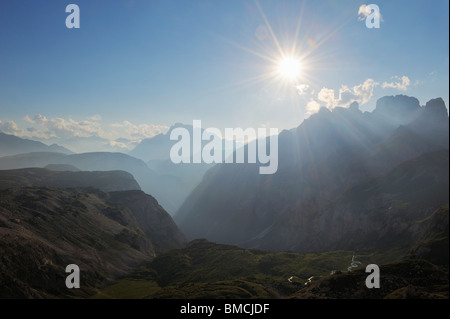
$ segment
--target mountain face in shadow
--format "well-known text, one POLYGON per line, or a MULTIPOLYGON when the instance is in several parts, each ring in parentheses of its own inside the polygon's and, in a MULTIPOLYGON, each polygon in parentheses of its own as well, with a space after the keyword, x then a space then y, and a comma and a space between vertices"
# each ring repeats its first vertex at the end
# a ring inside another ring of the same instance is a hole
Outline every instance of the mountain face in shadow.
POLYGON ((367 247, 374 247, 380 249, 388 249, 393 245, 404 245, 415 240, 415 232, 412 226, 416 221, 427 217, 442 205, 449 201, 449 172, 448 168, 449 158, 449 150, 444 150, 425 154, 406 162, 374 178, 366 180, 347 189, 327 203, 320 203, 317 199, 309 201, 306 205, 299 204, 298 209, 300 213, 287 212, 281 215, 266 233, 264 238, 248 241, 244 245, 263 245, 266 249, 277 250, 282 246, 290 250, 299 251, 333 250, 344 249, 361 249, 367 247), (284 232, 290 235, 280 238, 279 234, 284 232))
POLYGON ((419 102, 415 97, 411 97, 403 95, 399 95, 395 96, 386 96, 379 99, 377 101, 375 110, 372 113, 374 117, 382 117, 384 122, 388 125, 395 126, 404 125, 411 122, 416 119, 419 115, 421 108, 419 102))
POLYGON ((449 205, 442 207, 430 216, 418 222, 415 226, 419 235, 410 250, 408 255, 410 259, 425 259, 437 265, 447 265, 447 270, 449 263, 449 205))
POLYGON ((96 288, 133 270, 143 261, 148 261, 160 253, 184 246, 185 238, 170 216, 157 202, 154 198, 138 190, 113 192, 107 193, 94 188, 13 187, 0 191, 0 253, 2 261, 0 265, 0 298, 11 298, 85 297, 91 295, 96 288), (66 272, 65 267, 70 264, 76 264, 80 267, 82 282, 81 289, 67 289, 65 285, 66 272))
POLYGON ((56 144, 53 144, 49 146, 43 143, 36 141, 25 139, 10 135, 0 132, 0 156, 8 156, 25 153, 34 152, 57 152, 67 154, 71 154, 71 151, 63 147, 56 144))
POLYGON ((358 245, 357 240, 367 238, 365 244, 379 247, 397 237, 407 241, 409 234, 408 222, 423 218, 448 202, 448 117, 446 108, 442 99, 431 100, 422 108, 416 99, 404 96, 380 98, 374 111, 362 113, 355 103, 349 108, 322 109, 305 121, 296 129, 281 132, 279 136, 279 167, 277 173, 270 175, 258 175, 258 166, 247 164, 218 164, 207 172, 203 180, 187 199, 174 218, 190 239, 204 238, 221 243, 234 244, 251 248, 304 251, 347 248, 352 249, 358 245), (386 228, 386 224, 391 222, 399 225, 386 228), (365 194, 364 201, 358 197, 365 194), (366 192, 356 194, 357 190, 366 192))

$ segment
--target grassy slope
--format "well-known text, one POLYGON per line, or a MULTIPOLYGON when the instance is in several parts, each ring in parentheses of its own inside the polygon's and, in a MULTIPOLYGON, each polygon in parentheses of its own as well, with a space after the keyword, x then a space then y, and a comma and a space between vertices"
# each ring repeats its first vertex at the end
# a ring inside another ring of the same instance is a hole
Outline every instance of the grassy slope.
MULTIPOLYGON (((314 276, 314 280, 328 276, 332 270, 346 271, 352 259, 353 251, 334 251, 330 252, 301 254, 292 252, 283 252, 275 253, 244 249, 234 246, 216 244, 202 240, 197 240, 192 242, 184 249, 173 250, 156 258, 152 262, 144 264, 137 272, 99 291, 93 298, 215 298, 284 298, 291 295, 303 287, 308 278, 314 276), (293 275, 292 282, 287 281, 293 275)), ((357 252, 357 259, 362 262, 361 266, 375 262, 382 262, 387 259, 379 253, 369 252, 357 252)), ((400 256, 394 251, 388 259, 400 256)))
POLYGON ((331 275, 317 281, 295 293, 292 297, 302 299, 448 299, 448 267, 439 267, 430 263, 425 260, 416 259, 414 260, 406 260, 384 265, 380 265, 380 289, 368 289, 364 283, 368 275, 363 268, 350 273, 331 275))
POLYGON ((205 240, 196 240, 189 243, 186 248, 173 250, 156 258, 151 262, 143 264, 139 270, 114 284, 99 291, 95 298, 181 298, 186 299, 209 298, 217 299, 224 298, 234 299, 245 298, 331 298, 335 299, 362 298, 448 298, 448 251, 448 225, 449 219, 448 205, 438 210, 428 218, 416 222, 417 241, 410 243, 410 248, 393 246, 390 250, 378 251, 335 251, 316 253, 272 252, 244 249, 235 246, 214 244, 205 240), (379 265, 381 289, 368 289, 365 285, 365 280, 368 275, 365 271, 365 266, 373 263, 379 265), (354 254, 360 263, 357 268, 347 271, 354 254), (310 283, 306 284, 309 277, 313 277, 310 283), (333 270, 338 270, 336 274, 329 274, 333 270))

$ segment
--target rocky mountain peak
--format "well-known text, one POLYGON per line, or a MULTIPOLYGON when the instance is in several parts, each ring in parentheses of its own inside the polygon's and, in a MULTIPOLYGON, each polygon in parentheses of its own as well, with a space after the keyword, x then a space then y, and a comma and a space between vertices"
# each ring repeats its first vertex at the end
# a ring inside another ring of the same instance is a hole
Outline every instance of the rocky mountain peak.
POLYGON ((442 98, 438 98, 432 99, 426 103, 425 107, 423 109, 424 115, 429 116, 436 118, 448 120, 448 115, 445 103, 442 98))
POLYGON ((413 119, 418 113, 420 109, 420 105, 418 99, 414 97, 410 97, 405 95, 397 95, 395 96, 386 96, 381 98, 377 100, 376 107, 372 114, 374 114, 390 118, 391 120, 395 120, 399 124, 403 124, 407 123, 413 119))

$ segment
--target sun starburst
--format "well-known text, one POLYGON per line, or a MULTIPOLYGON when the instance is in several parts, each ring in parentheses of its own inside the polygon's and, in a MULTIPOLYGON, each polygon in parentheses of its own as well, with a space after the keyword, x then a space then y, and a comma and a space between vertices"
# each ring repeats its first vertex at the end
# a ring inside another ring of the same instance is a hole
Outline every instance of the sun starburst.
POLYGON ((282 58, 281 58, 277 65, 277 70, 279 77, 283 80, 291 82, 295 82, 298 81, 302 74, 302 69, 303 69, 301 60, 299 58, 291 56, 287 56, 282 58))

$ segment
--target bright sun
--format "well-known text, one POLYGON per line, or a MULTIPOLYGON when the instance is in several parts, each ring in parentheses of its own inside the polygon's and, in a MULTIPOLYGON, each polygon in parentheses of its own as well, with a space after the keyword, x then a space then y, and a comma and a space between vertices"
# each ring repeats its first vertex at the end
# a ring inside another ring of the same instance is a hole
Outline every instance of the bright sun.
POLYGON ((298 79, 301 75, 302 71, 302 65, 301 60, 295 57, 285 57, 280 60, 278 64, 277 71, 280 77, 284 80, 290 81, 294 81, 298 79))

